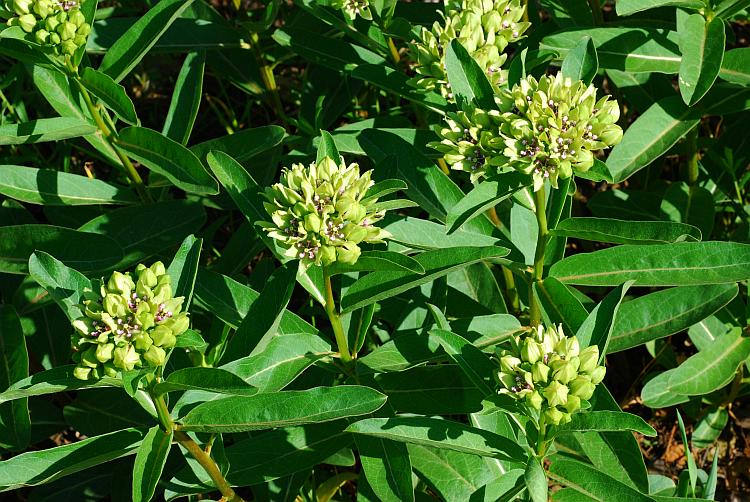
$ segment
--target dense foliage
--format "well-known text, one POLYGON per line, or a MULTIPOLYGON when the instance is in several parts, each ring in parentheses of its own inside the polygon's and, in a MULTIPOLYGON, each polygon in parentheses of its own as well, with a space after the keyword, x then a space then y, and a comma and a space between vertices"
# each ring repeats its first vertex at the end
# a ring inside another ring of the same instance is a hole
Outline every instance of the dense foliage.
POLYGON ((666 501, 740 496, 747 486, 749 362, 750 209, 748 198, 750 71, 746 0, 446 0, 445 4, 388 0, 269 0, 266 5, 242 0, 3 0, 0 11, 0 270, 0 491, 19 500, 157 500, 292 501, 666 501))

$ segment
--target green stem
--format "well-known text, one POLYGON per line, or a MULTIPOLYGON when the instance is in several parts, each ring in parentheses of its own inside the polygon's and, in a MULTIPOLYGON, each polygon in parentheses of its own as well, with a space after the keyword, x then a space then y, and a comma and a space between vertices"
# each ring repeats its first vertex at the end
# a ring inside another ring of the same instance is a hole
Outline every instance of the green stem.
POLYGON ((401 59, 398 50, 395 45, 391 37, 387 37, 387 42, 390 52, 395 64, 399 64, 399 63, 401 59))
POLYGON ((333 329, 341 360, 347 367, 352 361, 352 356, 349 350, 347 337, 344 332, 339 313, 337 311, 332 289, 331 279, 326 268, 324 266, 323 271, 325 286, 326 300, 325 309, 333 329))
POLYGON ((687 137, 687 154, 688 156, 686 165, 687 171, 686 175, 687 179, 687 183, 692 187, 698 182, 699 168, 698 162, 699 160, 699 152, 697 146, 697 142, 699 127, 697 126, 691 130, 687 137))
POLYGON ((542 414, 539 421, 539 433, 536 447, 536 451, 538 458, 542 459, 546 453, 547 448, 546 431, 547 425, 543 414, 542 414))
POLYGON ((538 227, 538 234, 535 253, 532 277, 532 283, 529 292, 530 322, 532 326, 540 324, 541 319, 541 310, 533 291, 533 284, 541 282, 543 277, 546 242, 548 233, 546 211, 546 197, 543 185, 535 194, 535 210, 538 227))
POLYGON ((601 25, 604 23, 602 9, 599 0, 588 0, 589 5, 592 12, 595 25, 601 25))
POLYGON ((174 428, 174 423, 171 417, 171 415, 164 399, 162 395, 157 395, 151 392, 149 392, 154 403, 157 412, 157 416, 161 426, 165 432, 170 433, 174 428))
POLYGON ((264 57, 259 44, 259 39, 257 33, 250 33, 251 46, 259 66, 261 78, 266 89, 270 97, 272 105, 275 111, 285 128, 288 129, 288 122, 280 96, 273 71, 264 57))

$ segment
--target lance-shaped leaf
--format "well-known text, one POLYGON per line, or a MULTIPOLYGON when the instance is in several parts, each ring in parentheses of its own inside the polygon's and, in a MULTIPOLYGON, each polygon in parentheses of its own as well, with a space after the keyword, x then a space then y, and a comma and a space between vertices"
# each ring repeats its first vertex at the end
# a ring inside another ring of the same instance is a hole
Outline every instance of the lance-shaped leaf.
POLYGON ((693 14, 688 16, 683 23, 678 23, 678 32, 682 54, 679 72, 679 86, 681 95, 686 105, 692 106, 699 101, 709 90, 718 76, 722 64, 726 39, 723 19, 716 17, 709 21, 700 14, 693 14))
POLYGON ((736 49, 730 50, 725 53, 720 72, 719 77, 727 81, 747 86, 750 82, 750 47, 736 49))
POLYGON ((618 311, 622 300, 630 287, 634 281, 628 281, 613 290, 593 309, 577 331, 576 335, 582 347, 586 347, 594 345, 598 346, 601 362, 607 353, 610 336, 614 322, 619 315, 618 311))
POLYGON ((459 335, 443 329, 434 329, 429 332, 430 336, 435 337, 451 359, 457 364, 478 389, 486 395, 494 394, 493 386, 489 380, 495 368, 495 364, 478 348, 473 345, 467 340, 459 335))
POLYGON ((495 109, 494 92, 485 72, 461 44, 458 39, 452 39, 445 53, 445 64, 447 76, 453 93, 457 100, 464 100, 468 102, 475 101, 479 107, 488 110, 495 109))
POLYGON ((407 446, 403 443, 380 438, 361 435, 357 435, 355 439, 363 471, 368 483, 381 502, 407 502, 414 501, 414 490, 412 484, 412 467, 407 446))
POLYGON ((333 160, 337 163, 339 162, 340 156, 334 140, 331 134, 326 131, 321 131, 321 139, 318 146, 316 156, 316 163, 320 162, 327 157, 333 160))
POLYGON ((461 247, 443 249, 422 253, 414 258, 425 269, 424 274, 417 274, 406 272, 373 272, 355 282, 347 291, 341 301, 343 311, 348 312, 396 295, 464 267, 485 260, 507 256, 509 249, 498 247, 486 248, 461 247))
POLYGON ((363 251, 360 256, 354 264, 349 264, 337 262, 328 267, 327 272, 331 276, 337 274, 360 271, 391 271, 410 272, 418 274, 423 274, 425 270, 419 261, 407 255, 400 253, 389 251, 375 251, 363 251))
POLYGON ((165 380, 154 387, 154 393, 161 394, 174 391, 197 390, 203 390, 221 394, 240 395, 252 395, 257 393, 258 389, 248 384, 240 377, 226 370, 218 368, 191 367, 180 369, 169 374, 165 380))
POLYGON ((56 141, 90 135, 99 130, 87 121, 71 117, 56 117, 52 118, 40 119, 14 124, 7 124, 0 126, 0 145, 12 145, 52 141, 56 141))
POLYGON ((689 224, 658 221, 629 221, 606 218, 582 217, 567 218, 560 222, 555 229, 551 230, 551 234, 593 241, 620 244, 658 244, 688 241, 701 241, 701 231, 689 224))
POLYGON ((46 289, 55 302, 59 305, 70 321, 77 319, 83 315, 80 308, 81 294, 85 288, 91 288, 91 282, 82 274, 74 269, 68 267, 52 256, 41 251, 37 251, 29 258, 29 273, 39 285, 46 289))
POLYGON ((569 50, 562 64, 561 69, 564 76, 570 78, 575 81, 582 81, 589 85, 598 72, 598 57, 592 38, 587 36, 581 39, 578 43, 569 50))
POLYGON ((194 51, 187 54, 177 78, 162 132, 166 136, 175 141, 184 145, 187 143, 193 128, 201 102, 206 55, 206 51, 194 51))
POLYGON ((548 498, 548 482, 547 477, 538 458, 532 455, 529 459, 524 474, 524 481, 532 502, 547 502, 548 498))
POLYGON ((222 152, 239 162, 244 162, 261 153, 281 143, 285 135, 284 129, 275 125, 271 125, 254 128, 244 129, 235 133, 206 141, 193 146, 189 149, 202 161, 206 160, 208 155, 211 151, 222 152))
POLYGON ((604 432, 609 431, 618 432, 628 430, 634 431, 649 437, 656 437, 656 431, 646 422, 638 416, 628 413, 616 411, 584 411, 571 416, 571 422, 554 427, 548 438, 554 437, 561 434, 573 432, 587 432, 591 431, 604 432))
POLYGON ((665 286, 715 284, 737 282, 750 279, 750 245, 740 243, 712 241, 710 242, 687 242, 657 245, 623 245, 594 252, 573 255, 553 265, 550 270, 550 275, 565 283, 581 285, 613 286, 628 280, 634 280, 636 286, 665 286))
POLYGON ((634 488, 615 479, 591 465, 558 455, 554 455, 548 473, 553 480, 565 486, 569 486, 585 496, 587 500, 614 502, 655 502, 652 498, 643 494, 634 488))
POLYGON ((40 169, 11 165, 1 165, 0 170, 3 174, 0 178, 0 194, 24 202, 49 206, 65 206, 115 204, 133 204, 138 202, 138 198, 132 190, 96 179, 92 179, 84 176, 47 169, 40 169))
POLYGON ((159 426, 153 426, 144 437, 143 442, 136 455, 133 472, 132 497, 133 502, 147 502, 152 499, 158 482, 161 476, 171 445, 173 437, 173 430, 168 433, 161 430, 159 426))
POLYGON ((170 277, 174 296, 177 297, 181 296, 185 298, 183 310, 188 310, 191 302, 199 264, 203 239, 197 239, 193 235, 189 235, 184 240, 167 269, 167 272, 170 277))
POLYGON ((679 394, 671 390, 669 386, 669 382, 676 369, 671 369, 661 373, 647 382, 644 386, 641 392, 641 399, 646 406, 653 408, 664 408, 687 402, 689 398, 688 396, 679 394))
POLYGON ((450 450, 509 461, 525 463, 526 458, 525 451, 515 441, 500 435, 453 421, 436 418, 420 417, 397 417, 393 418, 373 418, 361 420, 350 425, 346 430, 356 434, 361 434, 414 444, 450 450))
POLYGON ((139 125, 139 120, 133 103, 128 96, 124 87, 115 82, 109 75, 98 71, 90 67, 86 67, 81 74, 81 82, 84 87, 100 100, 108 108, 113 111, 118 118, 127 123, 133 125, 139 125))
POLYGON ((182 420, 182 429, 190 431, 211 432, 240 432, 323 422, 370 413, 382 407, 386 400, 386 396, 369 387, 344 385, 335 387, 319 387, 302 391, 284 391, 266 394, 257 394, 249 397, 235 396, 208 402, 198 406, 189 412, 182 420))
MULTIPOLYGON (((6 389, 13 383, 28 377, 29 369, 29 360, 21 321, 13 307, 9 305, 0 305, 0 388, 6 389)), ((30 421, 28 403, 26 397, 8 403, 0 404, 0 448, 14 450, 23 450, 28 445, 30 438, 30 421)))
POLYGON ((699 9, 705 6, 703 0, 619 0, 616 4, 616 11, 619 16, 627 16, 639 12, 659 7, 674 6, 689 9, 699 9))
POLYGON ((118 378, 104 377, 97 380, 81 380, 74 377, 73 372, 75 365, 65 365, 36 373, 13 384, 6 390, 0 394, 0 403, 22 398, 49 394, 67 391, 101 387, 122 387, 122 380, 118 378))
POLYGON ((589 314, 577 297, 573 294, 569 288, 553 277, 548 277, 541 282, 533 283, 534 291, 541 304, 545 318, 548 324, 562 324, 565 332, 571 334, 576 333, 587 318, 589 314))

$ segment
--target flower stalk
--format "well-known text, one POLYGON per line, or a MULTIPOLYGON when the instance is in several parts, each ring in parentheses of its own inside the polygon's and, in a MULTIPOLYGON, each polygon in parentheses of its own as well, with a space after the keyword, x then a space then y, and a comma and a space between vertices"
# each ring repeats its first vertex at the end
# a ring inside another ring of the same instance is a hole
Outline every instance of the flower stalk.
POLYGON ((332 327, 340 356, 343 363, 347 367, 352 361, 352 355, 348 346, 348 340, 343 328, 339 314, 336 307, 335 300, 333 295, 331 279, 326 267, 323 267, 323 272, 325 285, 326 299, 325 309, 332 327))
POLYGON ((185 433, 177 430, 174 435, 176 441, 183 446, 204 469, 210 477, 222 495, 222 501, 229 502, 244 502, 244 499, 235 493, 233 489, 221 473, 213 458, 206 452, 185 433))
POLYGON ((545 252, 548 233, 546 210, 546 200, 544 186, 534 193, 535 199, 535 211, 538 227, 538 234, 535 253, 531 286, 529 292, 530 321, 532 326, 538 325, 541 321, 541 309, 533 290, 533 285, 541 282, 543 278, 543 273, 545 258, 545 252))

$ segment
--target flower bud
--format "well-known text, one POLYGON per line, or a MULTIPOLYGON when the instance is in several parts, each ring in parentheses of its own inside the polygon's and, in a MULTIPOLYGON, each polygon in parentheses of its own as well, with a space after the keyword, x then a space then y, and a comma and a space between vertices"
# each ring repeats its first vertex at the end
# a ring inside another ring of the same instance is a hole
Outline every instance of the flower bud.
POLYGON ((114 318, 117 317, 121 317, 125 316, 128 311, 128 306, 126 301, 121 295, 117 294, 107 294, 104 300, 104 307, 108 314, 114 318))
POLYGON ((582 399, 588 400, 592 396, 595 389, 595 384, 592 383, 589 377, 579 375, 578 377, 573 380, 569 383, 570 393, 582 399))
POLYGON ((520 359, 511 355, 505 355, 500 358, 500 367, 503 372, 511 373, 515 373, 518 367, 521 363, 520 359))
POLYGON ((13 10, 17 15, 21 16, 27 14, 31 12, 31 0, 13 0, 12 6, 13 10))
POLYGON ((104 374, 109 377, 114 378, 118 377, 118 371, 113 364, 108 362, 103 365, 104 370, 104 374))
POLYGON ((163 347, 171 348, 176 343, 176 339, 173 334, 172 330, 167 327, 162 325, 158 325, 151 331, 150 335, 155 345, 163 347))
POLYGON ((566 386, 557 381, 553 381, 543 390, 543 394, 549 406, 553 407, 566 404, 569 390, 566 386))
POLYGON ((564 413, 557 409, 553 407, 554 408, 549 408, 544 411, 544 416, 545 420, 548 424, 557 425, 563 422, 564 418, 564 413))
POLYGON ((101 363, 105 363, 109 361, 113 358, 113 352, 115 347, 113 343, 107 343, 103 344, 97 345, 95 355, 97 360, 101 363))
POLYGON ((152 288, 157 285, 157 277, 155 273, 151 270, 149 268, 145 268, 138 276, 138 283, 142 283, 145 287, 152 288))
POLYGON ((568 396, 566 405, 564 406, 565 410, 569 413, 573 413, 580 409, 581 404, 581 400, 578 396, 569 394, 568 396))
POLYGON ((188 329, 189 325, 189 319, 187 313, 180 313, 172 318, 171 322, 168 326, 174 337, 178 336, 183 333, 188 329))
POLYGON ((528 405, 537 410, 540 411, 543 403, 543 399, 539 392, 535 390, 529 394, 526 395, 526 401, 528 405))
POLYGON ((590 373, 591 377, 591 381, 594 385, 598 384, 602 381, 604 377, 607 369, 603 366, 598 366, 590 373))
POLYGON ((543 356, 543 350, 542 346, 531 338, 529 337, 524 339, 523 344, 521 350, 521 356, 523 360, 532 364, 533 364, 540 360, 543 356))
POLYGON ((567 358, 578 356, 580 349, 579 343, 576 336, 570 337, 565 337, 559 340, 555 347, 555 350, 558 354, 563 355, 567 358))
POLYGON ((541 383, 547 383, 548 381, 550 371, 550 367, 539 361, 532 366, 532 375, 534 382, 541 383))
POLYGON ((36 24, 36 17, 32 14, 25 14, 18 17, 18 24, 25 32, 30 33, 32 32, 36 24))
POLYGON ((41 29, 39 29, 34 33, 35 41, 41 45, 45 44, 48 41, 50 34, 47 30, 41 29))
POLYGON ((161 348, 153 344, 143 355, 143 359, 148 362, 152 366, 157 367, 163 365, 165 361, 166 356, 166 352, 161 348))
POLYGON ((76 366, 73 371, 73 375, 76 379, 83 380, 87 380, 91 373, 91 367, 76 366))
POLYGON ((115 367, 121 370, 128 371, 132 370, 135 366, 135 365, 140 363, 140 357, 132 345, 129 344, 124 346, 114 348, 114 359, 113 363, 115 367))
POLYGON ((582 373, 591 373, 596 367, 598 363, 599 355, 599 351, 598 346, 595 345, 584 348, 579 354, 580 364, 579 371, 582 373))
POLYGON ((96 347, 91 347, 81 354, 81 359, 80 364, 87 367, 91 368, 95 368, 98 366, 99 362, 96 355, 96 347))
POLYGON ((550 365, 553 371, 552 378, 557 381, 563 384, 566 384, 572 380, 577 376, 578 372, 579 360, 577 358, 565 360, 561 359, 553 361, 550 365))

